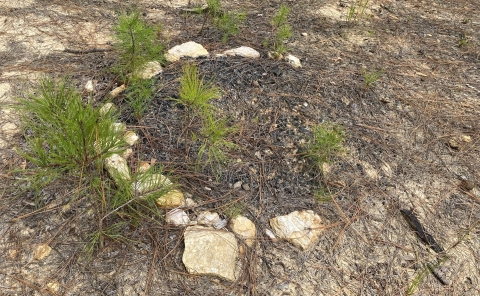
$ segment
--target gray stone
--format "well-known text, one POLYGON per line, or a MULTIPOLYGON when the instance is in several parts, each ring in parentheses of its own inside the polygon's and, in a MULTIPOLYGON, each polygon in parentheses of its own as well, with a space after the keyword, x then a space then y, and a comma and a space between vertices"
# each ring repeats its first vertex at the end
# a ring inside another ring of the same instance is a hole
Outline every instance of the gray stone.
POLYGON ((183 255, 182 260, 188 272, 192 274, 217 276, 229 281, 236 281, 235 270, 238 254, 238 245, 236 240, 234 234, 223 230, 216 230, 211 228, 199 226, 191 226, 186 229, 184 234, 185 248, 183 255))
POLYGON ((323 230, 323 226, 321 222, 321 218, 311 210, 304 211, 296 211, 284 216, 279 216, 271 219, 270 224, 277 236, 290 242, 297 247, 305 250, 317 243, 323 230))

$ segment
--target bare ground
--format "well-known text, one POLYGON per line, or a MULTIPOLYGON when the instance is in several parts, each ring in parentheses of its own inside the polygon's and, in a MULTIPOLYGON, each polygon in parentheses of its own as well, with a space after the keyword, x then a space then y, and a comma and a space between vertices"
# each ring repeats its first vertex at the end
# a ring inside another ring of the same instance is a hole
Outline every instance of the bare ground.
MULTIPOLYGON (((258 227, 258 244, 242 256, 241 275, 235 284, 213 278, 188 275, 182 263, 182 230, 158 223, 148 223, 123 230, 135 242, 125 243, 108 241, 87 265, 79 258, 85 237, 95 226, 83 202, 66 211, 64 207, 75 187, 69 179, 62 180, 40 192, 29 192, 16 180, 23 175, 13 172, 23 162, 11 149, 24 145, 21 135, 11 136, 8 128, 1 130, 6 146, 0 150, 1 205, 0 244, 1 252, 0 291, 5 295, 404 295, 428 262, 435 262, 440 257, 421 242, 402 217, 399 209, 413 209, 424 226, 447 251, 448 259, 438 269, 447 280, 446 286, 430 273, 417 288, 416 295, 480 295, 479 182, 480 97, 479 4, 475 1, 371 1, 368 18, 350 26, 344 21, 348 8, 337 1, 287 2, 292 9, 291 22, 294 33, 289 44, 292 53, 302 59, 303 69, 292 69, 286 62, 268 59, 262 41, 270 32, 269 20, 280 5, 279 1, 224 2, 227 7, 245 10, 248 22, 241 34, 222 44, 216 30, 208 27, 199 33, 203 18, 167 6, 169 1, 50 1, 32 0, 16 4, 6 1, 0 2, 1 45, 0 58, 0 84, 9 90, 2 100, 24 93, 27 84, 43 74, 73 76, 80 87, 89 79, 97 79, 99 87, 95 97, 98 102, 116 83, 106 70, 115 57, 110 48, 110 33, 117 13, 135 4, 145 12, 148 20, 163 25, 167 48, 190 39, 201 43, 212 53, 243 44, 262 51, 261 60, 208 58, 197 61, 202 72, 225 90, 225 96, 214 104, 243 128, 233 141, 244 149, 231 152, 231 161, 217 181, 208 170, 200 174, 193 170, 197 144, 183 140, 183 132, 196 126, 183 124, 184 110, 165 98, 177 96, 181 63, 168 65, 158 79, 158 91, 151 107, 139 123, 126 108, 122 118, 139 132, 143 142, 135 147, 137 158, 130 161, 157 159, 201 205, 189 214, 208 209, 224 212, 236 203, 258 227), (284 242, 272 242, 264 235, 271 217, 302 209, 312 209, 321 216, 326 225, 339 224, 326 230, 320 241, 313 249, 303 252, 284 242), (314 124, 327 120, 340 123, 347 130, 349 155, 337 161, 324 180, 299 154, 304 148, 314 124), (364 86, 362 70, 382 69, 383 77, 369 88, 364 86), (52 254, 42 261, 33 260, 34 247, 47 242, 53 249, 52 254), (313 196, 320 183, 334 193, 334 201, 318 202, 313 196), (250 191, 233 189, 229 185, 240 180, 250 185, 250 191), (475 187, 468 191, 460 185, 463 178, 471 181, 475 187), (88 53, 71 52, 93 48, 107 50, 88 53), (48 288, 56 283, 61 288, 56 292, 48 288)), ((1 106, 0 128, 17 119, 5 103, 1 106)))

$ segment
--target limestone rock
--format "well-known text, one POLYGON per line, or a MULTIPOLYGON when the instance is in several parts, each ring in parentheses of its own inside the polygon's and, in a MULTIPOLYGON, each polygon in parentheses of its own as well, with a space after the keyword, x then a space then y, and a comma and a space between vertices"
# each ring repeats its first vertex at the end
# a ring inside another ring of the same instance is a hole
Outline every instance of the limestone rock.
POLYGON ((104 164, 111 177, 118 182, 119 181, 131 180, 130 172, 129 168, 128 168, 126 160, 124 158, 117 154, 112 154, 112 155, 105 159, 104 164))
POLYGON ((286 59, 287 62, 293 66, 291 67, 297 68, 301 68, 302 66, 300 60, 296 57, 290 54, 288 54, 285 59, 286 59))
POLYGON ((172 183, 169 178, 168 178, 161 174, 153 174, 141 178, 141 179, 133 184, 133 190, 137 193, 141 194, 152 191, 159 188, 172 185, 172 183))
POLYGON ((135 132, 131 131, 127 131, 124 135, 123 137, 125 141, 128 145, 132 146, 137 142, 139 138, 135 132))
POLYGON ((208 211, 204 211, 199 214, 197 219, 197 223, 201 225, 209 226, 213 226, 214 223, 218 222, 218 220, 220 220, 218 213, 213 213, 208 211))
POLYGON ((171 209, 183 206, 185 200, 184 195, 181 191, 175 189, 170 191, 158 198, 157 198, 155 202, 158 207, 165 209, 171 209))
POLYGON ((174 62, 179 60, 180 58, 185 57, 189 57, 196 58, 202 56, 208 56, 209 54, 208 52, 202 45, 192 41, 190 41, 179 45, 175 46, 169 50, 168 51, 165 55, 166 60, 170 62, 174 62))
POLYGON ((258 58, 260 57, 260 53, 254 49, 246 46, 242 46, 240 47, 224 51, 222 55, 233 56, 240 56, 250 58, 258 58))
POLYGON ((183 255, 182 260, 188 272, 192 274, 207 275, 214 275, 229 281, 234 281, 236 277, 235 272, 236 263, 238 255, 238 245, 236 240, 234 234, 223 230, 215 230, 211 228, 200 226, 191 226, 186 229, 184 234, 185 248, 183 255))
POLYGON ((34 259, 37 260, 41 260, 48 256, 52 250, 51 247, 46 244, 41 244, 37 246, 34 252, 34 259))
POLYGON ((163 72, 163 70, 160 63, 156 61, 151 61, 147 63, 146 63, 143 68, 137 76, 143 79, 149 79, 163 72))
POLYGON ((106 103, 100 108, 99 112, 102 116, 108 113, 109 112, 113 112, 116 108, 116 106, 112 103, 106 103))
POLYGON ((230 229, 245 240, 246 244, 251 247, 253 245, 256 235, 256 227, 254 223, 250 220, 247 218, 243 216, 238 216, 230 220, 230 229))
POLYGON ((86 91, 87 90, 89 92, 93 92, 94 90, 94 82, 92 80, 88 80, 84 87, 86 91))
POLYGON ((167 213, 165 218, 166 222, 167 223, 176 226, 185 226, 191 224, 191 222, 188 216, 183 210, 179 209, 173 209, 167 213))
POLYGON ((5 135, 10 136, 11 136, 19 132, 20 130, 20 129, 15 123, 11 122, 6 122, 1 128, 1 130, 5 135))
POLYGON ((278 237, 285 239, 303 250, 307 249, 318 242, 323 226, 321 223, 321 218, 311 210, 307 210, 305 211, 296 211, 284 216, 279 216, 271 219, 270 224, 278 237))
POLYGON ((110 92, 110 96, 113 98, 117 97, 121 92, 125 90, 126 87, 125 84, 122 84, 122 85, 114 89, 110 92))
POLYGON ((170 0, 168 1, 163 1, 164 4, 173 8, 189 8, 202 7, 206 6, 206 1, 204 0, 170 0))

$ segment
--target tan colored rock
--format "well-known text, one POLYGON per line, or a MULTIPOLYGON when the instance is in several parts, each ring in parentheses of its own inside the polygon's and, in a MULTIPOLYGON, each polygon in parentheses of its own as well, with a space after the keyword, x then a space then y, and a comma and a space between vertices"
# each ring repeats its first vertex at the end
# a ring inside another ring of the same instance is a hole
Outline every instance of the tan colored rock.
POLYGON ((183 255, 182 260, 188 272, 192 274, 207 275, 217 276, 229 281, 236 281, 235 271, 238 254, 238 245, 233 233, 222 230, 216 230, 208 227, 198 226, 191 226, 186 229, 184 235, 185 249, 183 255))
POLYGON ((171 209, 183 206, 185 200, 184 195, 181 191, 175 189, 170 191, 158 198, 155 202, 158 207, 165 209, 171 209))
POLYGON ((323 226, 321 222, 321 218, 311 210, 304 211, 296 211, 284 216, 279 216, 271 219, 270 224, 277 236, 290 242, 297 247, 306 250, 317 243, 323 230, 323 226))
POLYGON ((47 283, 47 287, 50 291, 55 293, 59 291, 60 287, 60 284, 57 282, 51 282, 47 283))
POLYGON ((41 244, 37 246, 34 252, 34 257, 32 257, 36 260, 41 260, 48 256, 52 250, 51 247, 46 244, 41 244))
POLYGON ((20 130, 18 126, 14 123, 10 122, 6 122, 1 128, 1 130, 5 135, 10 136, 11 136, 19 132, 20 130))
POLYGON ((251 247, 253 244, 255 240, 256 236, 256 227, 254 223, 250 220, 247 218, 243 216, 238 216, 232 219, 231 218, 229 225, 231 230, 244 239, 247 245, 251 247))
POLYGON ((130 172, 126 160, 118 154, 114 154, 109 157, 105 159, 104 163, 105 167, 109 173, 110 175, 116 182, 127 181, 131 179, 130 172))
POLYGON ((180 58, 185 57, 189 57, 196 58, 202 56, 208 56, 209 54, 208 52, 202 45, 192 41, 190 41, 179 45, 175 46, 169 50, 168 51, 165 55, 166 60, 170 62, 174 62, 180 60, 180 58))
POLYGON ((122 85, 114 89, 110 92, 110 96, 113 98, 117 97, 120 93, 126 89, 126 88, 125 84, 122 84, 122 85))

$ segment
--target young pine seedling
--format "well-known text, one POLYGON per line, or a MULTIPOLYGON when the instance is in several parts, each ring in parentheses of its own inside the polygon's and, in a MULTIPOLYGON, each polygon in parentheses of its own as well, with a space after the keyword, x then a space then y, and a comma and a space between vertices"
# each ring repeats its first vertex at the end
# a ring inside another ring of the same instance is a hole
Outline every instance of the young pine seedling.
POLYGON ((223 164, 227 161, 227 157, 226 152, 229 150, 238 148, 238 146, 232 142, 228 140, 229 136, 236 132, 238 128, 235 126, 228 126, 228 118, 225 117, 218 119, 213 116, 211 112, 208 112, 203 119, 203 124, 201 130, 201 134, 203 138, 203 142, 199 150, 197 157, 197 167, 203 168, 207 165, 211 166, 212 171, 218 173, 221 166, 223 164), (199 165, 204 162, 203 166, 199 165))
POLYGON ((189 108, 193 109, 198 112, 207 112, 212 106, 208 103, 213 99, 221 98, 221 93, 219 88, 213 85, 211 81, 206 82, 199 74, 197 66, 192 64, 186 64, 183 68, 183 74, 180 80, 180 97, 177 101, 189 108))
MULTIPOLYGON (((285 44, 285 41, 292 36, 291 26, 287 23, 288 19, 288 14, 290 13, 290 9, 286 4, 281 4, 278 12, 274 16, 271 21, 271 24, 273 28, 273 32, 275 35, 273 39, 272 45, 272 49, 275 55, 279 56, 288 51, 288 49, 285 44)), ((263 45, 267 46, 270 42, 268 38, 263 41, 263 45)))
POLYGON ((127 80, 129 75, 135 75, 144 67, 147 62, 154 61, 163 62, 164 59, 162 54, 163 46, 158 39, 160 27, 156 28, 145 23, 140 17, 140 13, 136 11, 131 13, 120 16, 118 24, 114 29, 115 33, 114 37, 115 41, 114 45, 119 55, 118 59, 113 69, 115 73, 119 74, 121 78, 127 80))
POLYGON ((341 126, 329 122, 325 122, 313 127, 313 134, 309 144, 302 155, 312 160, 317 167, 321 168, 324 163, 331 163, 336 158, 342 155, 347 151, 343 144, 346 138, 345 132, 341 126))
POLYGON ((363 71, 364 83, 367 88, 369 87, 378 80, 380 79, 383 74, 381 70, 377 70, 374 68, 373 68, 369 71, 368 71, 365 69, 363 69, 363 71))

